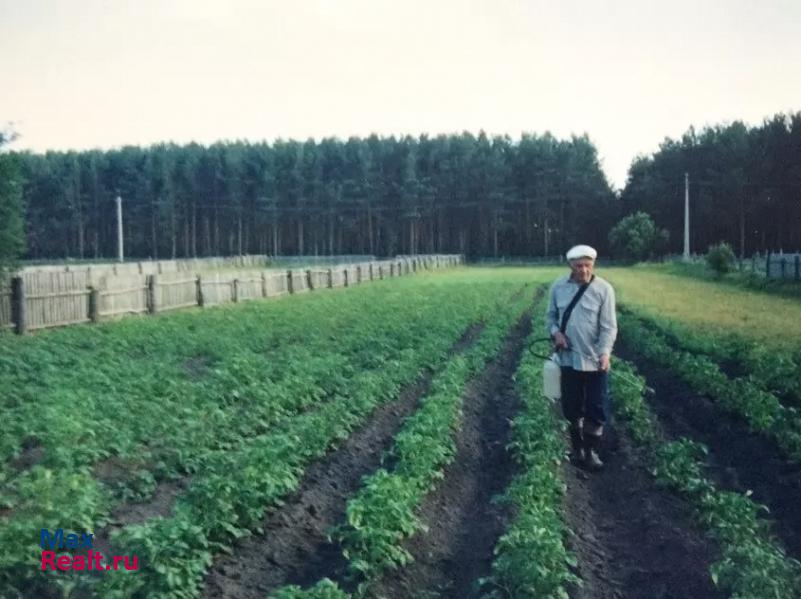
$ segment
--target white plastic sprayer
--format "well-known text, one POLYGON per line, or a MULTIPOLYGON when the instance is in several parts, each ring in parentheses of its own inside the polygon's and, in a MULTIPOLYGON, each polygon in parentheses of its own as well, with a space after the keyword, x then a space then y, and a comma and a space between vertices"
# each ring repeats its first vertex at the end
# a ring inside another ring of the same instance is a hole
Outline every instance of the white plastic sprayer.
MULTIPOLYGON (((543 355, 536 352, 529 345, 528 350, 535 356, 543 359, 543 395, 552 400, 559 400, 561 397, 561 367, 558 353, 554 352, 548 356, 543 355)), ((551 341, 551 338, 535 339, 533 343, 545 341, 551 341)))
POLYGON ((561 367, 559 361, 558 354, 554 353, 543 361, 543 392, 544 396, 552 400, 559 400, 561 397, 561 367))
MULTIPOLYGON (((528 349, 534 356, 544 359, 543 368, 543 395, 552 400, 557 400, 561 399, 561 368, 558 353, 554 352, 548 356, 537 353, 536 354, 529 345, 528 349)), ((617 371, 614 375, 633 385, 639 386, 639 382, 624 372, 617 371)), ((654 395, 654 391, 651 387, 645 386, 644 390, 647 395, 654 395)), ((547 338, 534 341, 548 341, 551 339, 547 338)))

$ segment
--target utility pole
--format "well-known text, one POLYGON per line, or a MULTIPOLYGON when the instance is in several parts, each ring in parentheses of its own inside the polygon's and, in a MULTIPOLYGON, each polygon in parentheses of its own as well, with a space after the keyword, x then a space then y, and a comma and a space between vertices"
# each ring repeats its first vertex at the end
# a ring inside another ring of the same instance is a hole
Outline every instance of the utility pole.
POLYGON ((117 226, 118 250, 118 261, 122 263, 124 259, 123 248, 123 231, 122 224, 123 226, 122 215, 122 200, 119 194, 116 198, 117 226))
POLYGON ((690 257, 689 225, 689 176, 687 172, 685 172, 685 204, 684 235, 684 247, 683 258, 685 261, 689 261, 690 257))

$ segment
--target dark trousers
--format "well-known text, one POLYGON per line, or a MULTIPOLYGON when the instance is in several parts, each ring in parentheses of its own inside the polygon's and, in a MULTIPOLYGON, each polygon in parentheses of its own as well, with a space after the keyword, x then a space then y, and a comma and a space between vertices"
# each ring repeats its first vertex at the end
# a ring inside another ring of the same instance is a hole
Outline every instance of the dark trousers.
POLYGON ((608 413, 608 373, 601 371, 578 371, 568 367, 561 367, 561 383, 562 407, 565 418, 573 424, 581 418, 588 420, 597 427, 601 427, 606 422, 608 413))

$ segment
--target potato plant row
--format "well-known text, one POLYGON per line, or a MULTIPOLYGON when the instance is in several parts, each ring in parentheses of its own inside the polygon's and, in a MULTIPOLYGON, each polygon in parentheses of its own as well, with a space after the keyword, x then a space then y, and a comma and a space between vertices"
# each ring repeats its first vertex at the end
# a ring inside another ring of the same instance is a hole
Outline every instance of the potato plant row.
POLYGON ((413 558, 402 546, 402 541, 425 528, 415 513, 421 502, 443 477, 444 468, 453 461, 456 451, 456 431, 461 427, 462 405, 467 384, 499 350, 510 330, 530 301, 530 293, 525 293, 511 305, 500 305, 474 346, 462 356, 455 357, 433 382, 431 391, 423 400, 419 409, 407 420, 395 439, 390 453, 394 467, 390 470, 381 468, 363 482, 362 490, 348 503, 346 525, 335 533, 349 562, 350 574, 368 584, 388 569, 405 565, 413 558))
POLYGON ((40 465, 60 470, 86 467, 108 457, 122 458, 132 471, 147 462, 158 470, 190 470, 197 465, 201 445, 222 450, 242 437, 269 427, 276 417, 301 409, 347 386, 349 377, 358 370, 382 367, 396 352, 406 350, 418 331, 414 323, 391 317, 405 300, 411 300, 405 314, 411 321, 424 295, 380 293, 374 288, 346 295, 336 294, 304 298, 297 306, 280 300, 269 308, 264 304, 212 311, 202 315, 173 315, 153 321, 123 322, 103 327, 60 331, 20 343, 20 348, 4 347, 0 381, 16 391, 1 426, 3 473, 13 475, 9 459, 21 454, 23 445, 36 444, 44 453, 40 465), (39 380, 30 372, 38 369, 44 373, 39 380), (202 410, 207 415, 201 419, 192 416, 202 410))
POLYGON ((666 442, 660 436, 658 424, 643 398, 645 382, 628 363, 618 360, 612 373, 611 384, 617 412, 627 423, 635 443, 642 447, 657 480, 685 497, 694 509, 696 517, 719 544, 722 557, 710 567, 713 582, 731 596, 740 599, 789 599, 796 597, 801 580, 801 564, 789 557, 771 534, 765 521, 758 516, 766 508, 756 503, 745 494, 720 490, 703 475, 705 447, 688 439, 666 442), (625 378, 617 376, 617 372, 624 372, 625 378))
MULTIPOLYGON (((426 533, 426 527, 416 514, 421 503, 443 477, 446 466, 452 462, 456 453, 456 433, 461 426, 462 404, 467 384, 498 351, 510 330, 530 302, 530 292, 525 292, 512 303, 500 302, 476 343, 463 355, 454 357, 434 379, 430 390, 415 413, 406 420, 395 438, 390 452, 392 467, 379 469, 364 480, 361 488, 348 503, 346 521, 331 534, 342 546, 351 579, 358 582, 356 596, 364 596, 373 582, 388 570, 404 566, 414 559, 403 546, 403 541, 417 533, 426 533)), ((286 598, 339 596, 340 590, 328 580, 324 580, 306 591, 294 586, 278 590, 272 596, 286 598)))
MULTIPOLYGON (((395 399, 404 385, 411 383, 425 366, 439 363, 447 356, 441 337, 442 328, 433 320, 418 330, 414 350, 403 351, 390 367, 356 373, 350 383, 347 393, 323 404, 320 408, 289 419, 274 431, 252 438, 235 451, 220 452, 195 476, 186 496, 180 501, 172 517, 126 528, 115 540, 120 547, 138 551, 149 565, 135 576, 115 575, 106 577, 97 592, 104 597, 129 596, 136 593, 173 597, 193 597, 199 592, 203 576, 215 553, 229 550, 236 539, 258 530, 265 511, 295 489, 306 467, 344 439, 381 403, 395 399)), ((492 313, 497 301, 497 293, 489 294, 474 293, 469 311, 473 317, 486 318, 492 313)), ((458 336, 458 330, 447 338, 449 347, 458 336)), ((464 296, 449 301, 464 301, 464 296)))
POLYGON ((775 394, 789 403, 801 407, 801 344, 794 349, 749 340, 737 334, 713 335, 699 332, 682 323, 652 314, 640 308, 625 305, 625 313, 632 315, 663 336, 672 346, 691 353, 702 354, 719 363, 731 361, 738 363, 754 382, 765 390, 775 394))
POLYGON ((485 583, 488 597, 500 599, 508 597, 554 599, 567 599, 569 586, 580 582, 571 570, 576 567, 576 558, 565 546, 568 530, 562 514, 566 487, 561 466, 566 450, 563 425, 550 401, 542 395, 542 360, 534 354, 547 355, 551 349, 548 341, 532 341, 542 335, 540 328, 545 307, 543 302, 535 311, 533 332, 516 374, 516 383, 522 403, 520 414, 513 421, 511 449, 518 473, 504 493, 503 501, 511 506, 514 516, 507 529, 496 545, 491 577, 485 583))
MULTIPOLYGON (((192 597, 213 552, 228 547, 233 539, 254 527, 255 516, 296 485, 303 467, 359 424, 376 404, 395 397, 400 387, 414 379, 422 369, 443 362, 450 347, 469 324, 486 316, 498 295, 495 282, 453 281, 446 287, 421 278, 302 299, 291 303, 249 304, 191 315, 183 314, 59 331, 19 340, 22 356, 41 360, 46 372, 43 397, 36 400, 43 413, 62 411, 60 426, 33 430, 45 456, 41 462, 18 472, 4 460, 3 525, 0 529, 0 587, 23 589, 36 575, 37 531, 44 526, 93 532, 107 520, 116 495, 97 477, 92 465, 105 456, 114 455, 133 471, 151 476, 146 486, 153 490, 153 470, 164 473, 195 472, 192 485, 172 517, 125 530, 118 541, 129 552, 140 549, 144 569, 133 576, 110 576, 103 581, 103 594, 143 590, 192 597), (77 419, 63 400, 86 382, 64 366, 78 363, 84 371, 100 373, 86 384, 96 408, 106 399, 108 410, 96 412, 94 421, 79 410, 77 419), (199 373, 186 373, 186 361, 202 356, 206 367, 199 373), (128 362, 147 365, 155 372, 128 370, 128 362), (55 372, 63 368, 65 385, 55 385, 55 372), (99 391, 105 380, 113 391, 107 396, 99 391), (155 464, 156 447, 163 450, 155 464), (61 357, 67 347, 73 357, 61 357), (271 468, 259 467, 266 458, 271 468), (111 379, 116 367, 121 376, 111 379)), ((33 399, 27 365, 4 347, 0 376, 13 380, 33 399)), ((17 402, 18 410, 7 415, 19 424, 35 412, 27 402, 17 402)), ((76 580, 60 574, 53 582, 68 589, 76 580)), ((18 437, 30 424, 17 426, 18 437)))
POLYGON ((672 348, 664 336, 648 328, 632 316, 624 316, 619 322, 621 332, 634 351, 668 369, 696 390, 716 400, 721 408, 743 418, 751 429, 771 436, 791 460, 801 463, 801 416, 795 408, 782 406, 776 396, 766 391, 748 377, 730 378, 723 373, 718 365, 708 357, 672 348))

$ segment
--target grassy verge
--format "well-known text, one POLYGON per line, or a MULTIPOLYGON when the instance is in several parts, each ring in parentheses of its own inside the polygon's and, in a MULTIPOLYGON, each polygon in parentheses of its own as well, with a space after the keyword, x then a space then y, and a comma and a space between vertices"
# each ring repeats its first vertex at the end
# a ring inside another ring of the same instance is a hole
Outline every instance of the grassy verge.
POLYGON ((650 266, 628 268, 610 268, 605 272, 617 291, 620 301, 632 306, 638 306, 649 314, 681 322, 701 333, 719 336, 721 331, 737 334, 748 340, 758 342, 776 350, 797 350, 801 336, 801 301, 764 294, 719 283, 713 280, 703 280, 674 275, 650 266))
MULTIPOLYGON (((714 279, 716 282, 738 288, 790 298, 801 299, 801 284, 796 280, 789 278, 785 279, 767 278, 764 273, 736 270, 721 276, 713 272, 703 263, 686 264, 679 261, 653 267, 669 274, 704 280, 714 279)), ((762 263, 758 266, 764 269, 764 259, 760 259, 762 263)), ((794 265, 788 264, 791 273, 794 265)), ((773 265, 774 269, 779 267, 773 265)))

